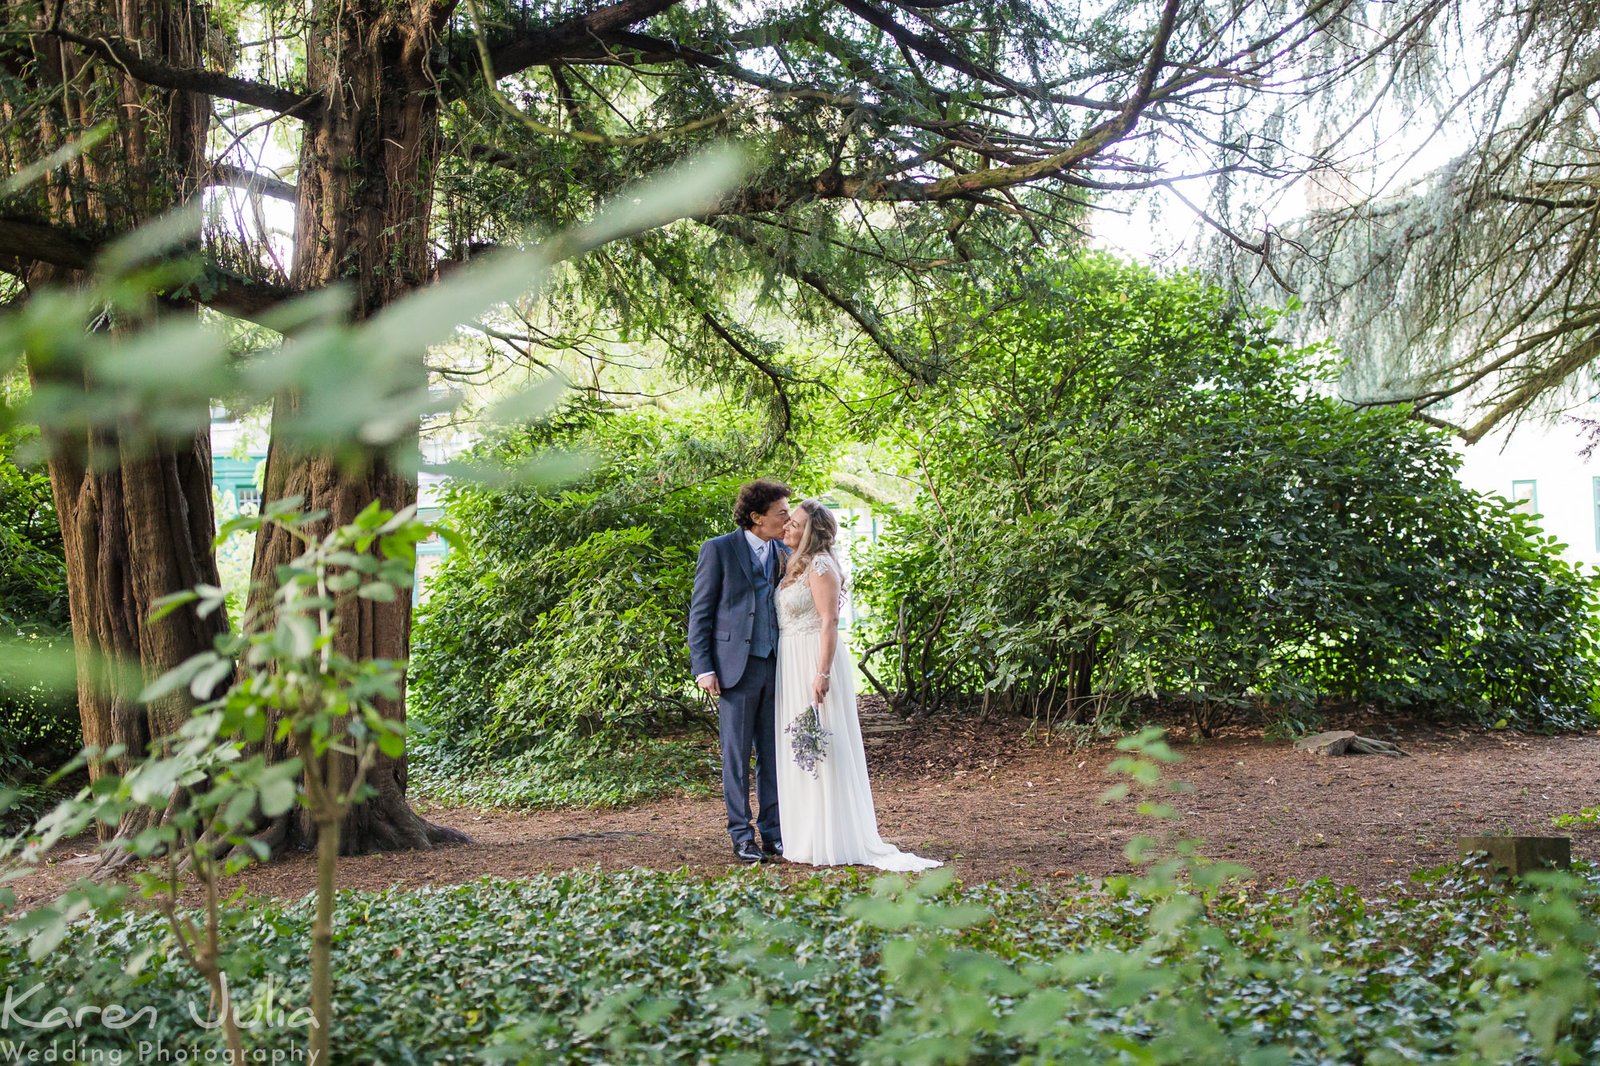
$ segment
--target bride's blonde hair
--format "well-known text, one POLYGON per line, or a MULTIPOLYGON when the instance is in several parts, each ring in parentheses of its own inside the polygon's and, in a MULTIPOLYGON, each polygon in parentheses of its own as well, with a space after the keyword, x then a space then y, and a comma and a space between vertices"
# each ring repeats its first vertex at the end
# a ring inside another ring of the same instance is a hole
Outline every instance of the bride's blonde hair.
POLYGON ((800 541, 788 561, 783 582, 791 583, 800 579, 810 568, 814 559, 819 556, 826 556, 833 564, 834 571, 840 578, 842 593, 844 575, 835 551, 838 534, 838 524, 833 514, 820 499, 808 498, 797 505, 796 509, 806 515, 805 524, 801 532, 800 541))

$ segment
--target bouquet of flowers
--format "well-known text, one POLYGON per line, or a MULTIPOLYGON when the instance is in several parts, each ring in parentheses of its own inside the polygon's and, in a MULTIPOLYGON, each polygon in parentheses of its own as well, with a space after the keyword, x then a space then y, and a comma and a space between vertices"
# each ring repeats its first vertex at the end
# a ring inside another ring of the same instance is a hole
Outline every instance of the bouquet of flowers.
POLYGON ((807 706, 784 730, 791 737, 791 749, 795 763, 802 770, 811 774, 814 778, 818 776, 820 764, 826 757, 828 739, 832 732, 821 726, 819 709, 815 704, 807 706))

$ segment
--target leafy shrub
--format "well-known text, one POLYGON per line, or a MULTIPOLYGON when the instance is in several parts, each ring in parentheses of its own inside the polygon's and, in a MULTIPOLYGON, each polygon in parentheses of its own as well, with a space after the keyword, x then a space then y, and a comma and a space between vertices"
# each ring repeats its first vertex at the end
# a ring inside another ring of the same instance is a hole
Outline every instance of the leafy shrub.
POLYGON ((563 451, 589 457, 589 472, 558 486, 491 487, 467 482, 446 489, 447 521, 466 542, 437 571, 416 621, 410 677, 411 711, 423 787, 438 795, 514 796, 538 806, 563 794, 605 803, 704 782, 700 759, 669 756, 673 747, 652 749, 663 763, 626 757, 644 734, 711 721, 714 710, 692 682, 685 632, 699 544, 732 528, 731 506, 750 458, 737 449, 738 434, 760 435, 737 415, 718 410, 667 414, 652 408, 623 411, 578 404, 540 427, 508 433, 481 446, 475 459, 514 466, 532 455, 563 451), (621 766, 629 762, 644 769, 656 785, 646 793, 620 783, 621 766), (576 758, 602 774, 598 780, 561 782, 576 758), (614 770, 601 770, 603 750, 613 750, 625 760, 614 770))
POLYGON ((69 622, 66 571, 48 475, 42 466, 18 466, 17 451, 37 443, 38 431, 30 426, 17 426, 0 433, 0 624, 10 627, 33 625, 64 631, 69 622))
POLYGON ((964 372, 902 406, 893 430, 923 491, 915 507, 894 522, 857 587, 875 611, 870 643, 888 648, 884 681, 924 708, 980 696, 1046 717, 1081 718, 1106 702, 1142 692, 1187 702, 1206 720, 1222 709, 1260 704, 1296 708, 1333 698, 1468 715, 1480 721, 1548 727, 1588 721, 1597 679, 1594 581, 1560 557, 1560 546, 1506 502, 1466 490, 1454 477, 1459 461, 1440 434, 1393 410, 1358 411, 1315 391, 1323 367, 1316 352, 1289 349, 1273 337, 1274 316, 1242 312, 1191 275, 1162 276, 1099 256, 1042 272, 965 338, 964 372))
MULTIPOLYGON (((409 587, 415 567, 415 545, 440 531, 413 518, 414 509, 390 513, 374 500, 351 521, 318 535, 306 531, 324 515, 296 511, 297 501, 275 501, 258 514, 233 520, 237 528, 284 530, 305 547, 283 568, 268 610, 253 612, 240 631, 218 634, 212 649, 192 655, 143 687, 136 701, 150 704, 181 689, 213 695, 127 769, 109 767, 22 832, 0 840, 0 914, 11 910, 16 895, 4 886, 65 843, 100 827, 119 827, 97 844, 102 870, 131 871, 126 880, 84 878, 13 918, 4 933, 36 960, 55 950, 82 914, 113 913, 130 897, 129 881, 175 937, 173 952, 207 988, 231 1063, 245 1062, 241 1031, 248 1028, 229 1007, 227 952, 217 934, 224 912, 217 881, 269 856, 270 823, 300 809, 314 827, 317 852, 316 918, 307 956, 313 990, 306 1047, 294 1050, 313 1061, 329 1060, 332 911, 341 828, 360 802, 377 792, 366 779, 380 753, 394 759, 404 753, 404 726, 385 716, 377 701, 398 696, 404 672, 395 661, 354 659, 339 649, 335 597, 342 594, 388 603, 409 587), (270 763, 259 747, 269 734, 285 742, 294 755, 270 763), (186 888, 206 902, 196 915, 177 915, 186 888)), ((203 618, 223 608, 225 592, 212 584, 161 596, 148 622, 191 608, 203 618)), ((76 762, 86 762, 95 752, 87 747, 76 762)))
POLYGON ((425 757, 410 764, 408 791, 446 804, 526 808, 613 808, 633 805, 673 793, 711 794, 720 782, 720 759, 713 746, 701 741, 640 737, 621 745, 612 736, 584 737, 558 733, 540 744, 489 764, 470 751, 430 747, 425 757))
POLYGON ((1577 813, 1556 815, 1552 819, 1552 824, 1560 828, 1578 829, 1600 827, 1600 805, 1581 809, 1577 813))
MULTIPOLYGON (((745 871, 715 879, 657 872, 575 873, 517 882, 485 880, 453 888, 341 894, 335 938, 338 1014, 332 1044, 340 1061, 621 1063, 722 1061, 891 1063, 1128 1061, 1149 1063, 1586 1062, 1600 1054, 1597 875, 1593 870, 1520 901, 1474 879, 1437 881, 1425 894, 1372 901, 1324 882, 1255 894, 1194 891, 1142 881, 1111 882, 1105 891, 988 885, 957 889, 946 875, 868 883, 854 873, 783 886, 779 877, 745 871)), ((161 915, 133 912, 83 925, 56 951, 33 963, 17 947, 0 945, 0 964, 19 993, 42 983, 47 1006, 154 1008, 154 1019, 120 1031, 98 1025, 19 1034, 23 1040, 134 1050, 141 1039, 174 1047, 219 1047, 220 1035, 191 1021, 186 1001, 205 1017, 206 991, 172 947, 161 915)), ((265 1021, 247 1033, 252 1051, 290 1045, 297 1035, 282 1028, 308 995, 301 970, 311 918, 311 904, 255 901, 224 914, 231 991, 238 1008, 265 1021)))
MULTIPOLYGON (((48 476, 42 467, 18 465, 17 451, 37 442, 37 430, 26 425, 0 431, 0 638, 27 642, 46 655, 70 645, 66 570, 48 476)), ((10 783, 43 803, 44 796, 37 794, 33 783, 66 762, 81 747, 81 731, 73 699, 38 686, 0 677, 0 786, 10 783)), ((9 405, 23 386, 0 382, 0 395, 9 405)))

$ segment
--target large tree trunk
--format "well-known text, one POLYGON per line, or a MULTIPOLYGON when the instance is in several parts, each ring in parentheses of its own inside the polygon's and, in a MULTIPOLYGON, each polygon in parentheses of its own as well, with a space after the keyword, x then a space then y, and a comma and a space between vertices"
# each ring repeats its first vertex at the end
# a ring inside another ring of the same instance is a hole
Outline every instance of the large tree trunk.
MULTIPOLYGON (((218 576, 211 545, 214 534, 209 436, 199 433, 184 444, 152 450, 131 448, 112 433, 96 433, 82 454, 77 441, 58 441, 48 468, 63 534, 73 635, 79 661, 79 705, 85 743, 102 749, 120 744, 126 752, 115 760, 91 762, 92 777, 112 768, 122 773, 158 738, 173 733, 192 711, 194 702, 184 688, 150 705, 142 704, 123 667, 137 662, 141 679, 147 682, 210 646, 227 625, 221 611, 204 620, 191 611, 173 612, 154 624, 148 621, 156 599, 203 582, 216 585, 218 576)), ((131 815, 116 829, 120 835, 139 831, 150 815, 131 815)))
MULTIPOLYGON (((438 96, 427 61, 447 5, 377 0, 318 5, 307 49, 308 89, 322 91, 326 106, 308 122, 299 165, 293 288, 306 292, 338 281, 351 289, 356 317, 366 317, 429 280, 431 259, 427 231, 439 137, 438 96)), ((346 524, 374 500, 395 511, 416 501, 416 484, 377 455, 353 469, 326 455, 295 453, 274 433, 266 467, 265 500, 302 497, 304 509, 328 511, 327 524, 346 524)), ((340 852, 350 854, 466 841, 464 834, 423 821, 406 803, 406 759, 379 756, 366 778, 376 793, 353 809, 340 830, 340 852)), ((408 657, 411 616, 409 597, 381 603, 346 595, 336 610, 338 648, 348 656, 402 660, 408 657)), ((284 533, 263 531, 257 542, 253 570, 257 596, 265 595, 277 568, 298 554, 298 543, 284 533)), ((310 847, 315 828, 302 810, 277 827, 274 843, 310 847)), ((274 423, 294 412, 297 398, 287 395, 277 401, 274 423)), ((385 701, 384 714, 403 721, 404 700, 385 701)), ((427 378, 420 357, 414 369, 419 387, 427 378)), ((276 759, 291 753, 281 744, 268 753, 276 759)), ((351 781, 354 767, 345 765, 338 779, 351 781)))
MULTIPOLYGON (((208 431, 156 444, 131 439, 113 428, 87 434, 52 434, 48 469, 64 542, 73 635, 79 661, 79 706, 85 742, 101 748, 122 744, 124 756, 90 763, 91 776, 125 768, 157 738, 171 732, 190 712, 194 702, 182 690, 152 706, 141 705, 120 666, 135 663, 146 682, 210 645, 227 624, 220 614, 204 620, 179 611, 152 625, 147 620, 157 598, 199 583, 219 581, 212 546, 211 450, 208 431)), ((203 182, 210 101, 194 94, 147 89, 104 61, 88 62, 73 48, 40 36, 25 74, 42 100, 29 121, 6 107, 8 135, 0 144, 11 170, 110 118, 115 132, 97 148, 56 171, 32 195, 31 207, 46 221, 104 233, 121 232, 198 194, 203 182)), ((75 0, 59 8, 61 24, 81 34, 114 33, 138 42, 147 55, 181 67, 200 67, 205 24, 199 10, 187 4, 140 3, 135 0, 75 0)), ((7 27, 44 26, 45 13, 23 0, 0 0, 7 27)), ((89 388, 80 369, 29 364, 33 378, 89 388)), ((80 280, 71 272, 36 266, 23 280, 29 286, 80 280)), ((117 832, 137 832, 144 820, 132 819, 117 832)))

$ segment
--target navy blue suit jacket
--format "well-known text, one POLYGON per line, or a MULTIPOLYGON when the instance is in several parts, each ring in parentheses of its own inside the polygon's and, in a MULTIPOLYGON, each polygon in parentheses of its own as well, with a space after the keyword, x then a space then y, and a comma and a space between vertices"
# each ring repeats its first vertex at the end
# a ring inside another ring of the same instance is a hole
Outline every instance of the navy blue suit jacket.
MULTIPOLYGON (((714 671, 722 688, 732 688, 742 678, 748 661, 757 600, 757 578, 752 552, 742 529, 705 541, 699 553, 688 620, 688 639, 693 677, 714 671)), ((779 540, 769 542, 785 560, 790 552, 779 540)))

